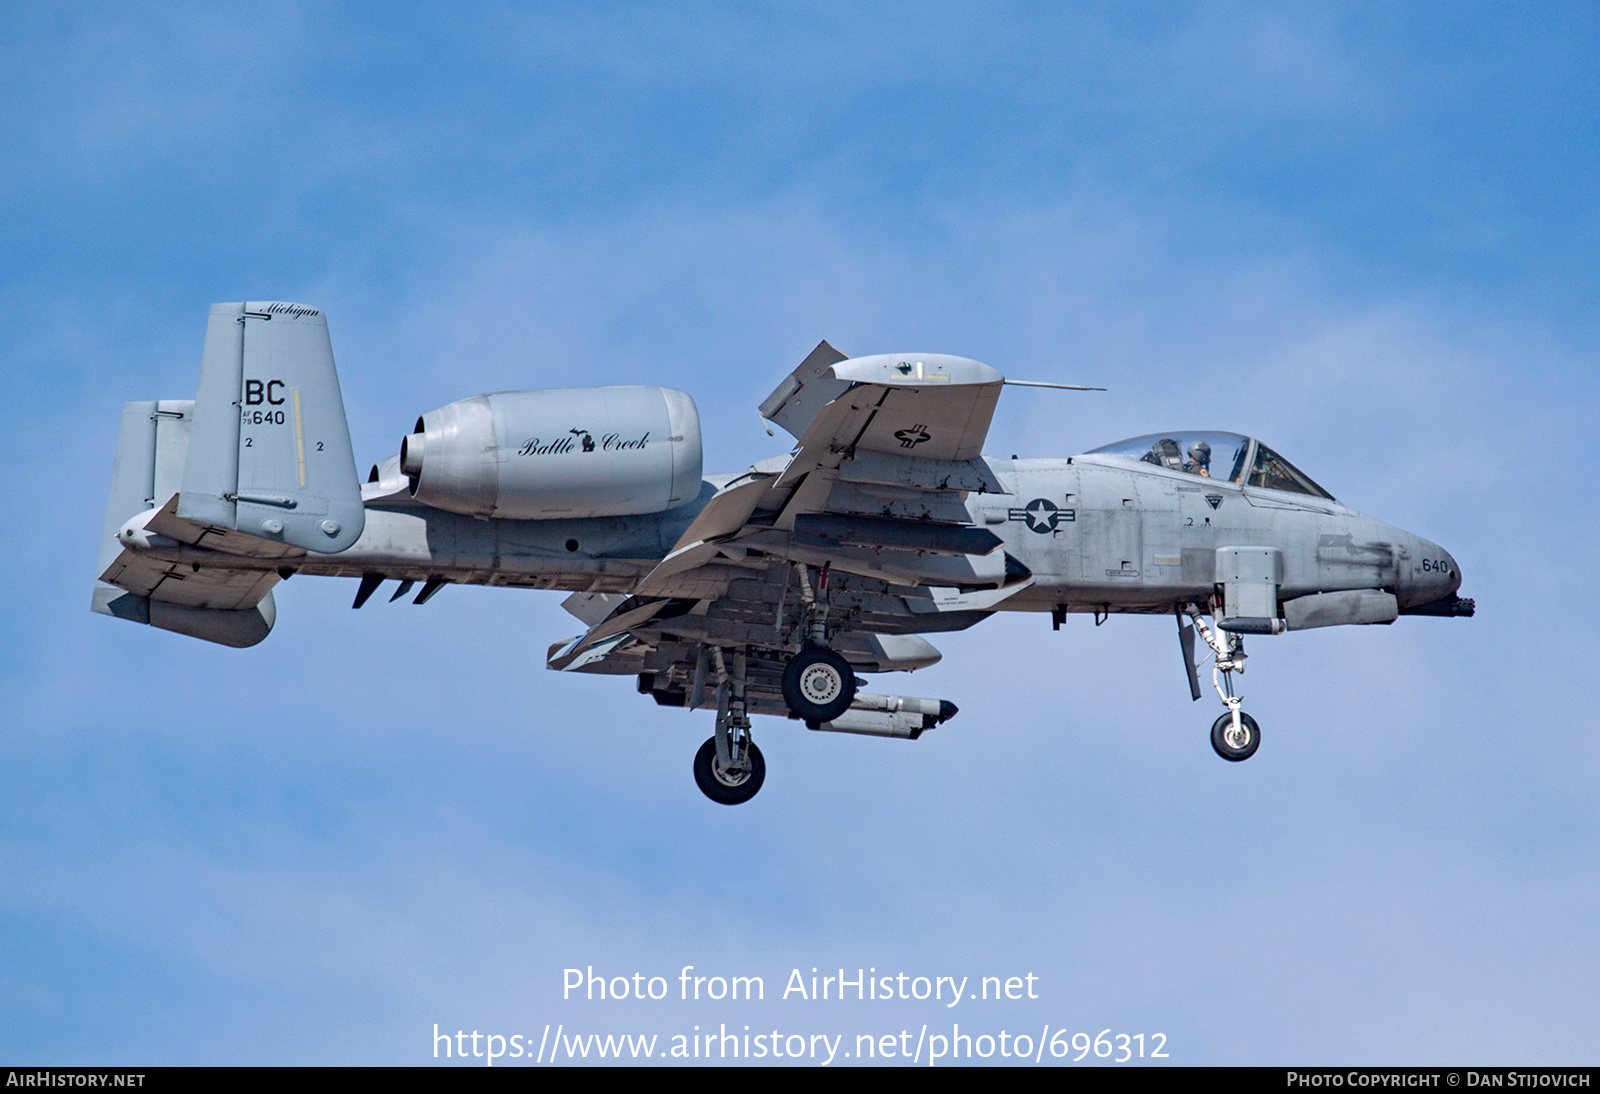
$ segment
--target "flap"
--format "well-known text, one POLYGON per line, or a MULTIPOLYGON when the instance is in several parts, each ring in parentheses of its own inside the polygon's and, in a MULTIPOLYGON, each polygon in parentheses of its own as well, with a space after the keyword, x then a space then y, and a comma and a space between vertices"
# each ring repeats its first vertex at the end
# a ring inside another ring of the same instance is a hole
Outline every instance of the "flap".
POLYGON ((721 544, 742 530, 759 502, 776 476, 769 474, 752 474, 729 485, 713 497, 691 523, 668 554, 636 588, 639 593, 650 594, 657 583, 671 576, 702 566, 716 557, 721 544))
MULTIPOLYGON (((612 637, 625 636, 630 627, 640 626, 662 612, 673 602, 665 599, 639 603, 637 598, 630 597, 606 619, 592 627, 583 635, 568 642, 559 649, 552 651, 547 659, 547 666, 558 671, 588 663, 581 656, 612 637)), ((615 643, 605 651, 615 647, 615 643)))
POLYGON ((899 487, 923 491, 976 491, 980 493, 1009 494, 982 457, 963 461, 943 460, 857 449, 853 456, 840 464, 838 478, 842 481, 899 487))
POLYGON ((581 639, 572 639, 565 643, 554 643, 547 652, 547 666, 562 671, 577 671, 604 660, 630 640, 631 636, 624 631, 568 656, 562 656, 581 639))
POLYGON ((932 614, 946 612, 975 611, 992 611, 1003 601, 1032 586, 1036 579, 1030 576, 1017 584, 1004 588, 963 592, 957 587, 930 586, 926 589, 927 597, 915 596, 904 597, 907 607, 915 614, 932 614))
POLYGON ((971 359, 935 354, 888 354, 849 359, 824 342, 762 405, 760 412, 801 437, 794 455, 774 474, 746 479, 716 495, 636 591, 646 595, 682 594, 668 579, 714 562, 732 539, 773 555, 901 582, 967 586, 1015 584, 1028 571, 998 551, 999 537, 969 525, 960 496, 968 491, 1007 492, 980 455, 1005 377, 998 371, 971 359), (837 483, 851 484, 852 497, 866 492, 889 500, 869 513, 842 501, 836 514, 828 507, 837 483), (949 499, 936 521, 927 503, 932 498, 949 499), (894 508, 899 493, 917 504, 894 508), (757 511, 770 515, 752 523, 757 511))
POLYGON ((562 607, 590 627, 597 625, 610 616, 617 606, 627 599, 626 594, 577 592, 570 595, 562 601, 562 607))

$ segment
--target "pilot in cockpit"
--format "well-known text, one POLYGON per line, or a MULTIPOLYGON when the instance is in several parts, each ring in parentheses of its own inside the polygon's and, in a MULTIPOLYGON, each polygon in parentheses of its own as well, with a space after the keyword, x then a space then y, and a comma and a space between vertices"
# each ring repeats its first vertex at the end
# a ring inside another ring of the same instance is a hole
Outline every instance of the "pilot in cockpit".
POLYGON ((1209 468, 1211 457, 1211 449, 1207 442, 1201 440, 1195 442, 1189 446, 1188 453, 1189 458, 1183 465, 1182 471, 1202 477, 1211 477, 1209 468))

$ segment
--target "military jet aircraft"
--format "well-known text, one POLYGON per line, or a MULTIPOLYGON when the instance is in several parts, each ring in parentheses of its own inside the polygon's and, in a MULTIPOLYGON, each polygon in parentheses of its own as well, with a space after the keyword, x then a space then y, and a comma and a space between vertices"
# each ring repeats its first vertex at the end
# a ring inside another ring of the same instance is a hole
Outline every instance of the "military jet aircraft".
POLYGON ((631 676, 658 705, 715 711, 715 728, 692 762, 697 784, 712 801, 733 805, 753 798, 766 776, 750 716, 783 716, 817 730, 913 739, 957 714, 952 702, 867 692, 861 675, 916 670, 941 659, 924 634, 970 628, 998 610, 1047 613, 1058 630, 1068 613, 1172 614, 1192 698, 1206 662, 1224 709, 1211 728, 1211 745, 1224 760, 1243 761, 1257 750, 1261 732, 1232 685, 1245 666, 1243 639, 1334 625, 1391 624, 1401 615, 1471 616, 1456 561, 1439 545, 1345 507, 1261 440, 1223 431, 1173 430, 1111 444, 1071 458, 997 460, 981 453, 1006 377, 988 365, 955 356, 907 353, 849 358, 823 341, 758 408, 761 418, 798 438, 793 450, 735 473, 703 474, 698 409, 685 392, 645 386, 506 392, 475 396, 423 414, 394 454, 358 479, 324 313, 304 304, 258 302, 212 306, 195 400, 127 403, 124 407, 93 610, 238 648, 262 641, 274 624, 273 585, 296 574, 356 578, 358 609, 389 579, 421 605, 451 582, 569 591, 563 604, 587 629, 547 651, 551 670, 631 676))

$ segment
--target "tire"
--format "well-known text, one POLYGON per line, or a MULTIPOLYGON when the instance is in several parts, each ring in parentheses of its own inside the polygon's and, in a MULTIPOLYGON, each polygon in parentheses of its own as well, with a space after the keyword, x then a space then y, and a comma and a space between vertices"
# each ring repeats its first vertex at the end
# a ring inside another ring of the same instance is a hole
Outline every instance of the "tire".
POLYGON ((805 722, 826 723, 838 717, 848 710, 855 696, 856 686, 854 672, 846 660, 832 649, 812 647, 803 650, 790 659, 782 677, 782 694, 788 709, 805 722))
POLYGON ((1256 752, 1260 742, 1260 732, 1256 720, 1241 711, 1240 718, 1241 727, 1247 735, 1247 741, 1241 745, 1228 739, 1232 728, 1232 713, 1226 713, 1217 719, 1212 728, 1211 735, 1212 746, 1219 756, 1231 762, 1240 762, 1249 758, 1256 752))
POLYGON ((714 802, 726 805, 742 804, 754 797, 764 783, 765 771, 764 759, 758 747, 751 743, 747 746, 752 769, 732 784, 719 774, 716 759, 716 740, 713 736, 701 746, 694 759, 693 768, 695 780, 702 792, 714 802))

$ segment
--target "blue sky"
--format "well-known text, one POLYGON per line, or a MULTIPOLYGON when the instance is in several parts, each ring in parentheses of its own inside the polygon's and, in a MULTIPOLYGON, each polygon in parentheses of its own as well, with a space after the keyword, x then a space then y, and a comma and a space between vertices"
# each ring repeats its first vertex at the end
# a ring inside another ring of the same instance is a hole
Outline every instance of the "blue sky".
POLYGON ((683 964, 783 980, 793 966, 1040 976, 1040 999, 970 1015, 982 1028, 1164 1031, 1177 1063, 1596 1062, 1600 823, 1594 633, 1597 214, 1600 20, 1587 5, 1120 4, 1042 12, 1038 5, 487 5, 476 8, 9 5, 0 16, 0 366, 14 437, 0 785, 0 1055, 17 1062, 422 1062, 442 1029, 678 1032, 722 1022, 855 1034, 947 1020, 922 1006, 563 1004, 560 971, 570 965, 674 976, 683 964), (1216 705, 1189 703, 1170 620, 1001 618, 937 641, 946 660, 896 688, 955 700, 962 715, 913 745, 756 726, 770 774, 760 798, 732 811, 701 799, 688 768, 709 720, 647 704, 623 681, 546 673, 543 649, 578 629, 552 595, 451 587, 423 608, 377 601, 352 614, 350 583, 304 579, 279 587, 277 631, 244 653, 128 625, 86 611, 122 401, 191 397, 210 302, 297 299, 327 310, 359 461, 386 457, 418 413, 481 390, 646 382, 688 389, 702 408, 708 467, 733 470, 778 451, 752 408, 821 337, 854 354, 916 349, 977 357, 1018 378, 1101 384, 1106 394, 1008 391, 990 436, 994 454, 1065 455, 1157 428, 1220 428, 1260 435, 1347 503, 1446 545, 1461 564, 1479 616, 1256 639, 1243 691, 1265 741, 1248 765, 1222 764, 1204 739, 1216 705))

